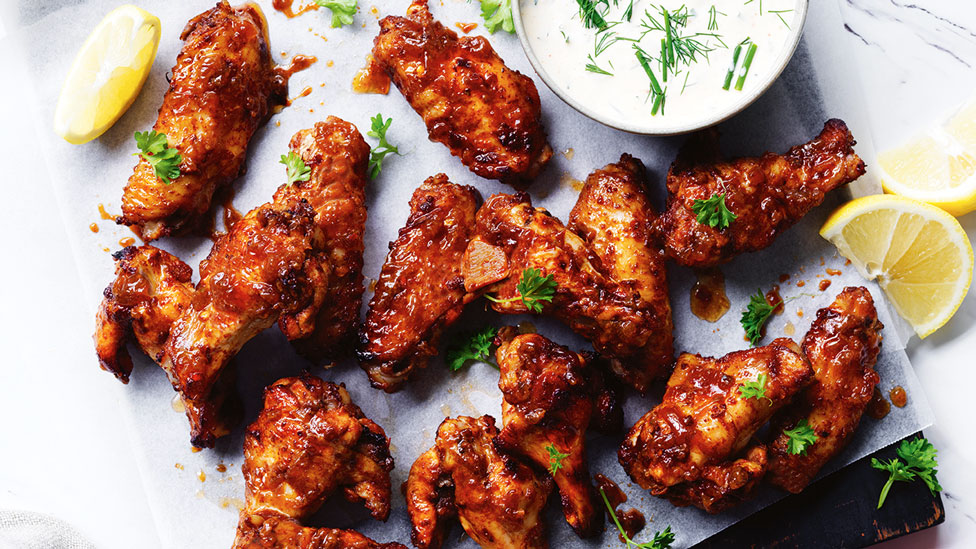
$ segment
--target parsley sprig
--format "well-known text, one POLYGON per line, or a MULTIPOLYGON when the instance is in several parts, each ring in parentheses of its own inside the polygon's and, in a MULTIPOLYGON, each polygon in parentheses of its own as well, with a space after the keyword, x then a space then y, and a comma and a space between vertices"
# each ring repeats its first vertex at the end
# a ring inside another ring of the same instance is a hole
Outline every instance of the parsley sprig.
POLYGON ((348 24, 352 25, 354 16, 358 8, 358 0, 314 0, 318 6, 331 10, 332 15, 331 27, 338 28, 348 24))
POLYGON ((739 386, 740 395, 745 399, 752 398, 759 400, 766 399, 772 404, 772 399, 769 398, 766 393, 766 388, 768 377, 765 373, 760 373, 754 381, 748 381, 739 386))
POLYGON ((623 539, 628 549, 632 548, 637 549, 670 549, 675 539, 675 534, 671 531, 671 527, 667 526, 663 531, 659 531, 655 533, 652 540, 648 542, 639 543, 631 539, 622 526, 603 489, 599 487, 599 492, 620 535, 623 539))
POLYGON ((549 464, 548 469, 551 474, 555 475, 557 471, 563 468, 563 460, 570 455, 569 454, 563 453, 556 448, 554 444, 550 443, 545 448, 549 455, 549 464))
POLYGON ((698 223, 706 225, 721 230, 727 229, 738 216, 728 209, 725 203, 725 193, 718 193, 706 199, 695 199, 692 205, 692 211, 697 217, 698 223))
POLYGON ((932 493, 943 491, 936 477, 938 464, 936 457, 937 451, 927 439, 920 437, 910 441, 903 440, 896 451, 899 458, 883 461, 872 457, 871 464, 873 468, 889 472, 889 477, 880 494, 877 508, 880 509, 884 503, 891 487, 895 481, 911 481, 917 478, 921 478, 932 493))
POLYGON ((515 32, 511 0, 481 0, 481 15, 485 22, 484 24, 486 29, 493 34, 500 28, 509 33, 515 32))
POLYGON ((376 116, 371 118, 371 128, 367 135, 379 140, 378 145, 370 150, 369 169, 370 179, 375 179, 381 171, 384 158, 389 154, 393 154, 400 155, 397 147, 392 145, 387 141, 386 134, 392 122, 392 117, 384 121, 382 114, 378 113, 376 116))
POLYGON ((757 294, 750 296, 750 300, 746 310, 741 314, 740 323, 743 327, 751 345, 756 345, 762 337, 762 331, 763 327, 773 313, 776 307, 768 303, 761 290, 757 290, 757 294))
POLYGON ((543 302, 551 302, 558 286, 552 274, 543 276, 540 270, 535 268, 525 268, 516 287, 519 296, 505 299, 499 299, 486 294, 485 298, 497 303, 506 303, 521 300, 524 305, 530 312, 541 313, 543 309, 543 302))
POLYGON ((487 363, 497 368, 491 360, 491 349, 495 337, 497 333, 497 329, 491 326, 487 326, 480 331, 468 334, 457 344, 448 348, 446 352, 446 359, 448 367, 453 371, 459 371, 470 361, 478 361, 487 363))
POLYGON ((177 149, 168 146, 167 138, 165 134, 151 130, 147 132, 135 132, 134 137, 140 152, 133 154, 140 156, 148 162, 154 169, 156 176, 168 185, 181 175, 179 168, 182 158, 177 149))
POLYGON ((806 455, 808 448, 816 442, 819 438, 811 427, 806 419, 803 419, 797 423, 793 429, 784 430, 783 433, 789 438, 787 446, 788 452, 792 455, 806 455))
POLYGON ((308 181, 310 177, 311 169, 306 165, 301 156, 293 151, 289 151, 288 155, 281 155, 279 163, 286 165, 286 175, 288 179, 288 184, 292 184, 298 181, 308 181))

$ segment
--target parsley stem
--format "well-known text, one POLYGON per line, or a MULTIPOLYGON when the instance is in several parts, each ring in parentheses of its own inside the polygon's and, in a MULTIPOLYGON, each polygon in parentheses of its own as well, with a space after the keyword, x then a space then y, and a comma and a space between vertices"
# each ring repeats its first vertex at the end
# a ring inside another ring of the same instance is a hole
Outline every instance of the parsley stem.
POLYGON ((757 49, 758 48, 757 44, 753 43, 749 45, 742 67, 740 70, 735 86, 736 91, 741 91, 747 76, 757 49))
POLYGON ((723 86, 723 90, 729 90, 731 85, 731 84, 742 48, 743 43, 739 43, 734 49, 732 62, 727 72, 723 86))
POLYGON ((512 298, 499 299, 489 295, 485 295, 484 297, 489 300, 496 303, 508 303, 523 299, 522 296, 510 297, 512 298))
POLYGON ((877 509, 881 508, 893 483, 895 479, 895 477, 892 473, 889 477, 880 494, 877 509))

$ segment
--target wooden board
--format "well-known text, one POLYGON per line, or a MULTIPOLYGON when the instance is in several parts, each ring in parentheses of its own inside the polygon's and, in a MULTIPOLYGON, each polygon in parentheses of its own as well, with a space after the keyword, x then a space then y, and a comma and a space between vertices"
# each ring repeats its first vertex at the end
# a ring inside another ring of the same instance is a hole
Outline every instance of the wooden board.
POLYGON ((850 548, 863 547, 937 525, 946 519, 940 494, 932 495, 923 482, 897 482, 892 486, 885 504, 880 510, 875 509, 880 491, 887 477, 884 472, 873 469, 870 465, 870 458, 887 459, 896 457, 896 443, 856 462, 811 485, 803 493, 791 496, 755 514, 695 546, 699 549, 738 547, 768 548, 776 547, 829 548, 850 548))

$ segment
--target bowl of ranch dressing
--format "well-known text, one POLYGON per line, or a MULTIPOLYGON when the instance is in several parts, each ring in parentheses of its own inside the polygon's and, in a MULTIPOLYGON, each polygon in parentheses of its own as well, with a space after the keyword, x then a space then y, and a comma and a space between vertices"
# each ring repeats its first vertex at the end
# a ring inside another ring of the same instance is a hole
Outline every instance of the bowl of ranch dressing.
POLYGON ((807 13, 808 0, 558 0, 514 0, 513 8, 516 30, 530 63, 550 89, 579 112, 611 127, 639 134, 670 135, 689 132, 716 124, 740 112, 766 91, 787 65, 798 44, 807 13))

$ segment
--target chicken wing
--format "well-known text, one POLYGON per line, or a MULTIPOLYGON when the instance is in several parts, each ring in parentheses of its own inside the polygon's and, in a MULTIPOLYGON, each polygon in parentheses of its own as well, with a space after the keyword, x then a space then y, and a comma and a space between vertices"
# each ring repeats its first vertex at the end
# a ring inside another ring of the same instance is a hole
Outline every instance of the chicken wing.
POLYGON ((306 201, 286 195, 252 210, 215 243, 207 259, 200 264, 201 278, 190 307, 174 322, 164 349, 163 367, 170 374, 171 382, 181 395, 191 426, 191 441, 196 446, 210 447, 221 433, 211 431, 208 419, 215 413, 210 398, 212 390, 226 364, 248 340, 277 321, 281 314, 308 309, 317 309, 325 294, 315 289, 326 287, 328 275, 328 264, 323 247, 323 234, 315 223, 315 213, 306 201))
POLYGON ((495 442, 499 450, 526 458, 543 470, 549 470, 560 493, 563 511, 567 521, 580 537, 593 537, 602 530, 604 513, 600 498, 591 481, 585 445, 585 436, 594 408, 586 358, 535 333, 519 335, 513 327, 501 329, 496 339, 498 346, 496 357, 500 372, 499 386, 504 396, 502 404, 503 427, 495 442), (553 451, 566 456, 558 460, 553 457, 553 451))
POLYGON ((713 130, 697 135, 687 143, 672 166, 667 177, 669 195, 667 211, 655 223, 667 255, 682 265, 693 267, 707 267, 727 262, 740 253, 760 250, 770 245, 776 237, 821 203, 826 193, 856 179, 864 173, 864 163, 853 150, 855 142, 846 124, 833 118, 826 123, 822 132, 811 142, 794 147, 784 155, 768 153, 759 158, 743 158, 722 162, 718 156, 717 133, 713 130), (694 209, 696 200, 705 200, 724 193, 725 206, 736 216, 727 228, 721 230, 699 222, 694 209))
POLYGON ((387 520, 390 510, 391 484, 389 473, 394 466, 389 450, 389 441, 382 428, 363 415, 343 386, 324 382, 313 376, 305 374, 298 377, 281 379, 265 389, 264 408, 246 432, 242 470, 246 486, 246 505, 241 512, 235 548, 266 547, 283 547, 307 549, 358 548, 400 548, 401 544, 379 544, 353 531, 302 527, 301 521, 316 511, 335 490, 341 489, 348 501, 362 501, 375 519, 387 520))
POLYGON ((449 518, 457 516, 468 535, 483 548, 529 549, 549 547, 541 514, 551 488, 547 481, 541 480, 530 467, 506 455, 497 452, 493 441, 498 434, 494 418, 487 415, 477 419, 463 416, 445 419, 438 428, 435 446, 420 456, 411 468, 405 488, 408 512, 413 525, 412 542, 419 549, 437 549, 441 546, 449 518))
POLYGON ((458 318, 464 304, 474 298, 465 291, 461 270, 461 259, 474 229, 474 218, 481 197, 473 187, 452 184, 443 173, 427 179, 414 193, 410 202, 410 216, 390 250, 382 269, 361 333, 361 345, 358 353, 360 364, 367 373, 373 386, 391 392, 398 390, 414 371, 425 366, 430 357, 436 354, 440 334, 458 318))
POLYGON ((215 190, 233 181, 243 170, 247 146, 255 130, 268 119, 274 107, 286 101, 287 83, 275 73, 269 49, 266 22, 259 7, 251 2, 235 8, 222 0, 217 6, 193 18, 183 30, 180 38, 186 42, 171 72, 170 83, 153 129, 166 135, 169 146, 178 150, 182 158, 179 177, 168 184, 156 176, 153 167, 141 157, 124 190, 122 201, 122 216, 116 221, 136 228, 144 240, 150 241, 192 225, 208 210, 215 190))
POLYGON ((366 215, 365 188, 370 148, 354 125, 331 115, 324 123, 316 123, 313 128, 299 131, 291 139, 290 146, 303 160, 311 171, 308 181, 297 181, 279 191, 306 200, 315 212, 315 222, 324 234, 324 245, 331 272, 327 286, 321 289, 326 295, 320 307, 300 314, 286 313, 279 320, 280 328, 302 353, 316 360, 335 358, 347 354, 354 346, 364 288, 362 272, 366 215))
POLYGON ((115 375, 122 383, 127 383, 133 367, 131 358, 126 349, 126 343, 131 337, 157 363, 161 362, 163 349, 173 323, 189 305, 193 297, 192 269, 178 258, 150 245, 137 247, 129 246, 114 254, 116 279, 104 290, 104 298, 96 315, 95 345, 101 368, 115 375))
POLYGON ((570 214, 568 228, 583 238, 590 249, 600 258, 603 268, 622 289, 636 293, 651 315, 650 324, 643 328, 649 332, 649 338, 641 351, 630 361, 610 360, 611 366, 619 377, 632 380, 633 385, 646 386, 653 378, 666 371, 674 360, 671 311, 665 261, 661 251, 652 247, 652 235, 651 224, 657 216, 647 194, 644 165, 639 160, 624 153, 618 163, 611 164, 589 175, 570 214))
POLYGON ((812 380, 812 371, 809 363, 792 340, 781 338, 766 346, 732 353, 718 359, 684 353, 680 356, 661 403, 642 417, 629 432, 619 450, 619 461, 635 482, 655 495, 661 495, 669 488, 683 482, 699 481, 707 467, 720 464, 733 457, 747 445, 754 433, 779 409, 786 404, 812 380), (745 395, 746 383, 762 387, 755 396, 745 395))
POLYGON ((803 341, 803 349, 814 370, 814 383, 800 395, 796 402, 774 418, 772 432, 779 433, 770 446, 770 482, 788 491, 798 493, 808 485, 827 461, 843 449, 854 432, 879 380, 879 376, 873 369, 880 351, 882 325, 879 321, 870 293, 864 287, 848 287, 843 290, 829 307, 821 309, 803 341), (806 420, 818 439, 803 452, 794 454, 789 451, 790 438, 782 430, 795 428, 800 420, 806 420))
POLYGON ((692 505, 712 514, 720 513, 748 499, 766 472, 768 463, 768 450, 764 445, 755 444, 748 447, 743 453, 743 457, 703 467, 700 478, 693 481, 680 483, 670 487, 662 495, 677 507, 692 505))
POLYGON ((491 306, 500 313, 521 314, 530 311, 521 300, 517 285, 525 269, 532 268, 552 277, 558 285, 551 303, 544 303, 542 312, 560 319, 593 344, 598 352, 619 364, 640 364, 640 367, 615 368, 625 382, 642 392, 646 391, 651 380, 666 371, 667 365, 652 366, 655 360, 646 358, 647 353, 657 353, 661 336, 658 312, 642 299, 632 280, 620 285, 606 272, 600 259, 577 234, 569 230, 557 219, 544 210, 532 207, 528 194, 520 193, 516 195, 493 195, 478 212, 476 233, 465 254, 463 272, 466 289, 470 292, 487 293, 495 298, 491 306))
POLYGON ((544 167, 552 155, 542 124, 539 95, 532 79, 507 67, 484 37, 459 37, 433 18, 428 9, 427 0, 413 0, 406 17, 390 16, 380 20, 380 32, 374 41, 373 61, 387 73, 409 103, 424 120, 431 140, 442 143, 477 175, 521 186, 528 184, 544 167))

